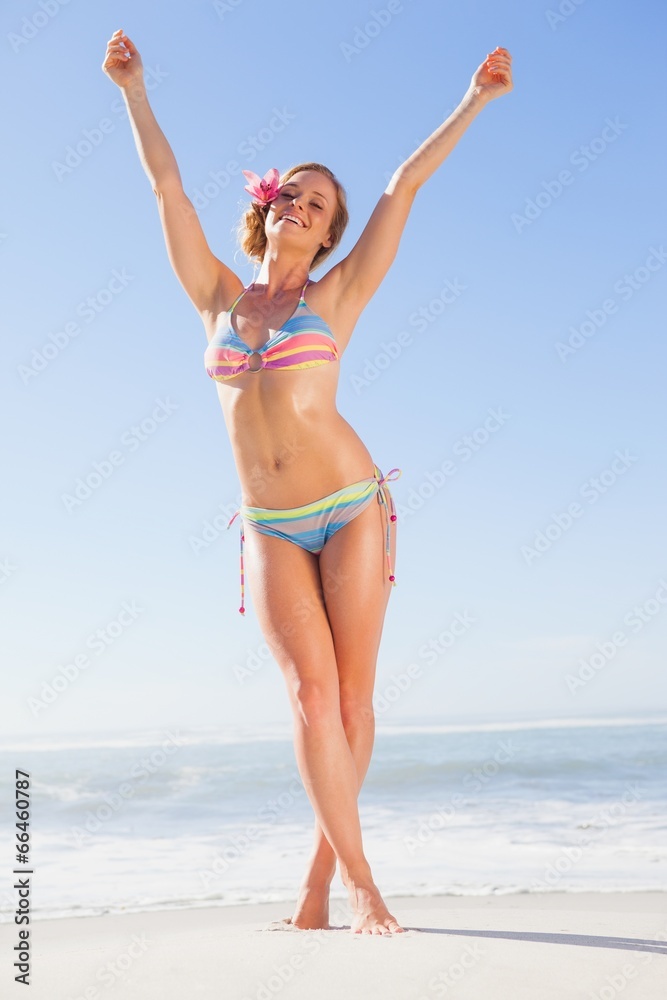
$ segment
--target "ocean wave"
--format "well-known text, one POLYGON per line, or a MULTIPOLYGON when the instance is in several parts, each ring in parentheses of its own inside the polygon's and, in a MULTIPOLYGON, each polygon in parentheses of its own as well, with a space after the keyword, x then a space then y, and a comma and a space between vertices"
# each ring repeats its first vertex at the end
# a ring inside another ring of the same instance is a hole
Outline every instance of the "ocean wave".
MULTIPOLYGON (((15 753, 29 752, 46 753, 69 750, 96 749, 108 749, 158 748, 167 740, 176 738, 182 746, 211 745, 229 746, 238 744, 292 741, 293 737, 292 725, 270 726, 262 725, 261 729, 204 727, 195 729, 186 727, 172 727, 168 729, 136 732, 116 732, 105 734, 71 734, 47 736, 41 735, 8 738, 0 742, 0 752, 15 753)), ((589 717, 556 718, 533 720, 514 720, 460 723, 426 723, 409 721, 389 723, 383 723, 380 715, 376 721, 376 735, 423 735, 441 733, 509 732, 528 730, 655 726, 667 726, 667 716, 589 717)))

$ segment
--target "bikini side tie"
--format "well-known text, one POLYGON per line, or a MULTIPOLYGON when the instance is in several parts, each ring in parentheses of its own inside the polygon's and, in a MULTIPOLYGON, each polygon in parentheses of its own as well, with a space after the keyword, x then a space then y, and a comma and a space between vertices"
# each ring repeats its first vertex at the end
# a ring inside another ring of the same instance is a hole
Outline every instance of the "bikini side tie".
POLYGON ((386 483, 390 481, 395 481, 401 476, 402 470, 395 468, 391 470, 383 476, 379 468, 375 465, 376 477, 379 486, 378 493, 378 501, 385 507, 386 523, 386 553, 389 575, 389 579, 394 587, 397 584, 391 567, 390 550, 390 522, 395 522, 397 519, 393 498, 386 483))
MULTIPOLYGON (((239 612, 244 615, 245 613, 244 595, 245 591, 244 570, 244 554, 243 550, 244 540, 244 532, 243 527, 241 527, 240 536, 240 583, 241 603, 239 608, 239 612)), ((228 530, 236 517, 240 514, 240 510, 237 510, 230 520, 227 526, 228 530)))

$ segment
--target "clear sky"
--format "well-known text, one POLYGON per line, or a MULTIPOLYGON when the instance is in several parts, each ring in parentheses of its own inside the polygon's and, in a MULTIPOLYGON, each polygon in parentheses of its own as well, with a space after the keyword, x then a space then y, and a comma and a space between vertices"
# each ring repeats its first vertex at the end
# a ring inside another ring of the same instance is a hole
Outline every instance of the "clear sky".
POLYGON ((2 460, 0 610, 2 617, 2 732, 22 734, 175 726, 289 722, 289 704, 278 666, 267 658, 249 594, 246 618, 238 614, 238 530, 221 528, 239 497, 239 485, 214 384, 204 372, 205 329, 169 265, 154 196, 139 162, 119 91, 101 71, 107 39, 121 27, 142 53, 155 114, 169 141, 213 252, 249 283, 255 271, 236 247, 233 229, 247 201, 241 169, 264 172, 309 159, 327 163, 347 188, 351 220, 342 244, 314 280, 352 249, 394 169, 452 113, 487 52, 504 45, 513 55, 514 91, 485 107, 446 161, 418 193, 394 265, 360 319, 342 362, 338 409, 359 433, 382 470, 403 469, 391 488, 399 511, 396 571, 377 668, 378 721, 545 718, 666 711, 667 595, 665 393, 665 278, 667 266, 665 47, 667 12, 659 2, 571 4, 524 2, 288 2, 53 3, 2 7, 5 155, 0 217, 2 293, 2 460), (79 481, 102 469, 87 499, 67 504, 79 481))

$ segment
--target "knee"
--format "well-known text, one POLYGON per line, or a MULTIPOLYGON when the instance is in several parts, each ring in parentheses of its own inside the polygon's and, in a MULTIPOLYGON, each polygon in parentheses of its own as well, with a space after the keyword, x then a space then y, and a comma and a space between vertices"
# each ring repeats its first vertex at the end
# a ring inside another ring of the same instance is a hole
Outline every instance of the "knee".
POLYGON ((330 685, 326 685, 315 681, 309 681, 300 683, 293 693, 293 707, 298 720, 311 729, 324 728, 336 721, 340 725, 340 712, 337 694, 337 690, 330 685))
POLYGON ((340 696, 340 712, 343 725, 348 732, 356 728, 369 726, 374 723, 374 712, 372 702, 372 697, 362 698, 357 692, 349 693, 341 689, 340 696))

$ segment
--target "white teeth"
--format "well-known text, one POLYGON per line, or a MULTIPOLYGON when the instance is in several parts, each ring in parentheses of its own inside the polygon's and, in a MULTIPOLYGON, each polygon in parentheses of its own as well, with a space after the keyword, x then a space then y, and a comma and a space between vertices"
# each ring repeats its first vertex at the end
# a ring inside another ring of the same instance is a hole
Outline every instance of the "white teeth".
POLYGON ((292 220, 293 221, 298 225, 302 227, 305 225, 293 216, 286 214, 283 218, 292 220))

